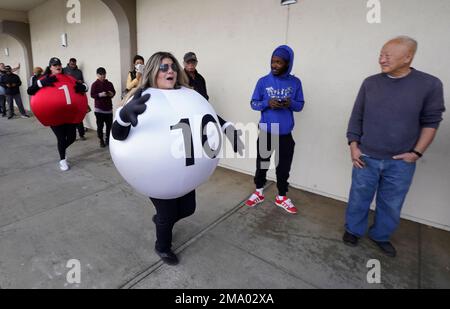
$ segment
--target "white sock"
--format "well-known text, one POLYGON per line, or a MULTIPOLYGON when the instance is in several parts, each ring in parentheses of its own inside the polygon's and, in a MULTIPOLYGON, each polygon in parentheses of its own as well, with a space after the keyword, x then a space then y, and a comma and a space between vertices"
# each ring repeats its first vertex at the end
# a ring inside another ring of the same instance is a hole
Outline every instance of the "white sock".
POLYGON ((264 188, 260 189, 256 189, 256 190, 259 194, 263 195, 264 188))
POLYGON ((281 200, 286 196, 281 196, 279 194, 277 198, 280 200, 281 200))

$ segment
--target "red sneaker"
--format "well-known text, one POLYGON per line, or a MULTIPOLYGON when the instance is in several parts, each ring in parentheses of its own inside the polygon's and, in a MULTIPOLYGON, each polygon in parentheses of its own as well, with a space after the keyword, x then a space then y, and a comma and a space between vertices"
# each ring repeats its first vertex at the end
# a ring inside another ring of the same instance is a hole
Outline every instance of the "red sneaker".
POLYGON ((282 208, 289 213, 294 214, 296 214, 298 211, 290 199, 285 196, 280 199, 277 196, 275 203, 277 206, 282 208))
POLYGON ((259 204, 263 202, 265 198, 263 194, 261 194, 257 191, 254 193, 253 193, 251 197, 246 201, 245 205, 249 207, 254 207, 259 204))

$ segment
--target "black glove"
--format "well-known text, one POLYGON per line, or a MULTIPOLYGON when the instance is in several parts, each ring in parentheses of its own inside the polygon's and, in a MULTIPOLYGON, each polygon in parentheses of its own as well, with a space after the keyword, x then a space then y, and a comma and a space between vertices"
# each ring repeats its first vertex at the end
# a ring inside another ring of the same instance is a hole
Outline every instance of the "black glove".
POLYGON ((233 125, 229 125, 225 130, 225 134, 233 146, 233 149, 235 153, 239 153, 242 157, 243 153, 244 148, 245 150, 245 146, 244 144, 240 138, 241 135, 242 137, 242 132, 241 130, 237 130, 233 125))
POLYGON ((53 86, 54 83, 58 81, 57 80, 56 76, 50 76, 41 80, 40 81, 43 87, 49 87, 53 86))
POLYGON ((142 96, 143 89, 141 87, 135 94, 133 98, 130 102, 126 104, 120 112, 120 119, 124 122, 131 123, 133 127, 136 127, 138 123, 138 115, 144 113, 147 107, 145 103, 150 99, 150 94, 145 94, 147 95, 142 96))
POLYGON ((77 82, 75 86, 75 92, 80 94, 85 93, 86 93, 86 87, 83 83, 79 82, 77 82))

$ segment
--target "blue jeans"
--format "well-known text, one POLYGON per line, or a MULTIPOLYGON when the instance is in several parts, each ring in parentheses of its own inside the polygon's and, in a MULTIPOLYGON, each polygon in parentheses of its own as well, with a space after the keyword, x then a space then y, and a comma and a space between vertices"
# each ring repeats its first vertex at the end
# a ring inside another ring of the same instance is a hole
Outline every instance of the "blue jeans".
POLYGON ((364 169, 353 168, 352 183, 348 205, 346 213, 346 230, 350 233, 359 237, 363 237, 367 231, 370 206, 376 193, 376 203, 375 220, 373 225, 369 231, 369 237, 374 240, 379 241, 389 241, 391 236, 398 226, 400 221, 401 210, 412 182, 416 167, 416 163, 409 163, 402 160, 379 160, 365 156, 362 159, 366 165, 364 169))

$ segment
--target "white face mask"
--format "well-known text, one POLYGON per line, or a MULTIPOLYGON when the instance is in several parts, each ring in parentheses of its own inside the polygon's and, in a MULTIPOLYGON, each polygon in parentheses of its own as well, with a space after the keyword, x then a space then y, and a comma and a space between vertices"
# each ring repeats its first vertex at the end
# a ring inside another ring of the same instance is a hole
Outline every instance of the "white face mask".
POLYGON ((140 64, 136 64, 135 67, 136 71, 142 73, 144 66, 145 65, 140 64))

